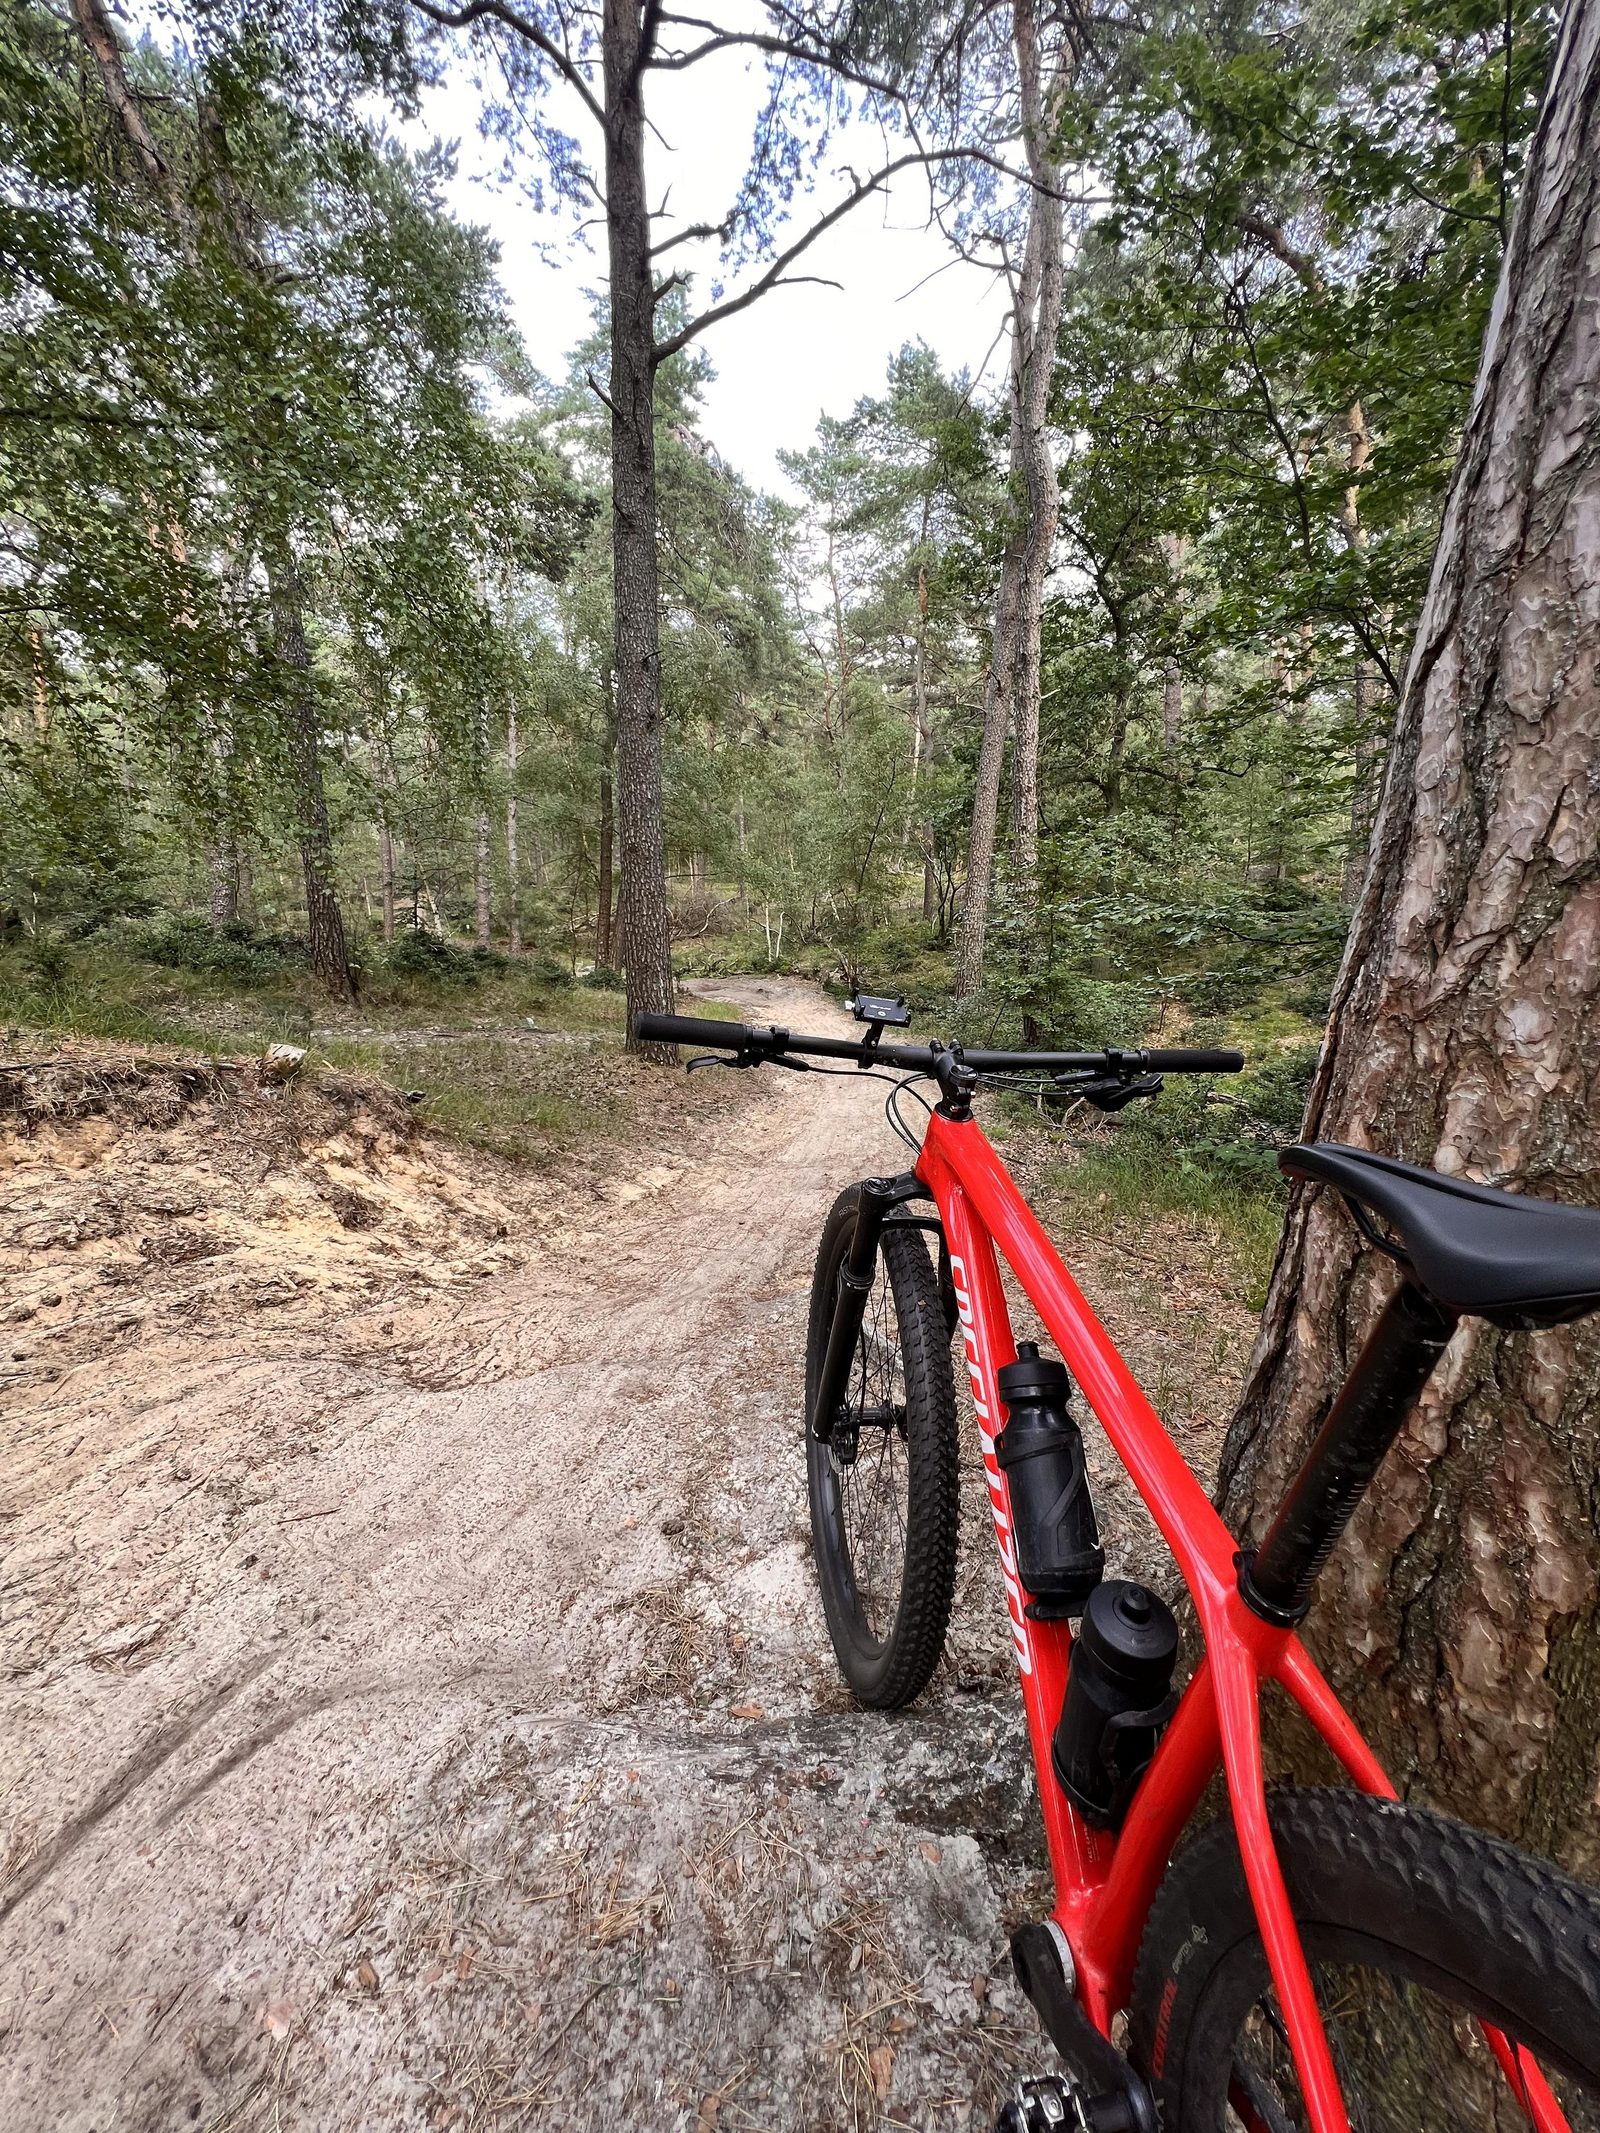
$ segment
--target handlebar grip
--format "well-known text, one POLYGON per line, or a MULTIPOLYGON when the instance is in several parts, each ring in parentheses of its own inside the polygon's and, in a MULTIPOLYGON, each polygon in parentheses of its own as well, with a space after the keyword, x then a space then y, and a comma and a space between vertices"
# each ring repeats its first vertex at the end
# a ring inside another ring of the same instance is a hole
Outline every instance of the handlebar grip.
POLYGON ((664 1014, 640 1013, 633 1018, 632 1033, 636 1041, 643 1043, 697 1044, 720 1050, 739 1050, 750 1041, 751 1033, 745 1025, 708 1018, 695 1018, 664 1014))
POLYGON ((1230 1073, 1243 1071, 1245 1064, 1244 1055, 1239 1050, 1203 1049, 1157 1049, 1144 1052, 1145 1067, 1151 1072, 1230 1073))

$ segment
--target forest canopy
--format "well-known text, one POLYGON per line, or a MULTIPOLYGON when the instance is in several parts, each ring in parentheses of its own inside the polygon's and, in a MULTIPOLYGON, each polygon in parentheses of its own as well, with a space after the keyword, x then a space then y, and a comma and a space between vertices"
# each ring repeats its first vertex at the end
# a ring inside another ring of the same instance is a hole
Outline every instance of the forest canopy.
MULTIPOLYGON (((822 73, 978 156, 942 199, 952 238, 1022 272, 1029 201, 1065 200, 1057 313, 1039 383, 1056 512, 1038 586, 1037 747, 1013 719, 982 765, 998 596, 1026 500, 1007 377, 948 375, 924 345, 888 352, 882 387, 784 456, 784 494, 759 494, 719 453, 703 401, 715 356, 688 273, 658 291, 652 356, 663 857, 676 966, 905 972, 948 994, 980 781, 1005 779, 981 960, 959 1008, 974 1023, 1088 1041, 1136 1032, 1176 996, 1203 1014, 1278 984, 1315 1012, 1336 961, 1554 29, 1548 6, 1408 0, 1373 8, 1227 5, 1038 22, 1059 53, 1030 184, 991 77, 976 115, 920 64, 910 18, 861 52, 812 23, 822 73)), ((609 421, 616 325, 604 296, 565 377, 540 377, 518 340, 495 245, 447 209, 448 149, 407 147, 420 82, 467 61, 471 39, 410 8, 304 10, 273 0, 187 0, 135 36, 97 0, 18 0, 0 33, 0 924, 36 954, 112 926, 135 938, 263 941, 345 993, 393 959, 473 944, 604 981, 629 959, 617 918, 619 729, 609 421)), ((810 182, 802 161, 770 172, 776 206, 746 234, 756 260, 810 182)), ((770 140, 798 141, 816 111, 797 107, 770 140)))

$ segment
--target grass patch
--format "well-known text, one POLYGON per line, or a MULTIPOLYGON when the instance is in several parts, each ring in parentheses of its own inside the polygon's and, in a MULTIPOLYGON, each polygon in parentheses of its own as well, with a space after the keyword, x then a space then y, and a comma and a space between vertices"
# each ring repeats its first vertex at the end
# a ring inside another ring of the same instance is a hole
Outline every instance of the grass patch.
MULTIPOLYGON (((13 943, 0 950, 0 1030, 181 1047, 209 1056, 259 1052, 272 1042, 297 1043, 317 1059, 422 1095, 421 1115, 431 1126, 512 1161, 538 1164, 565 1146, 622 1138, 641 1108, 661 1095, 662 1070, 639 1068, 622 1056, 624 998, 603 972, 596 983, 573 982, 564 966, 537 955, 514 959, 417 936, 365 946, 360 999, 353 1003, 331 1002, 310 977, 300 942, 168 919, 112 922, 84 939, 13 943)), ((719 1001, 684 1002, 685 1011, 715 1019, 739 1019, 739 1011, 719 1001)))
POLYGON ((394 1041, 334 1040, 325 1051, 330 1064, 367 1073, 421 1096, 420 1115, 428 1125, 510 1160, 529 1164, 548 1156, 554 1147, 619 1129, 627 1113, 614 1094, 613 1081, 620 1064, 616 1049, 599 1039, 559 1036, 543 1041, 533 1035, 470 1031, 394 1041))
POLYGON ((1246 1302, 1253 1311, 1263 1306, 1283 1217, 1282 1197, 1243 1190, 1234 1181, 1216 1177, 1146 1140, 1119 1137, 1103 1147, 1090 1147, 1077 1162, 1051 1170, 1048 1189, 1069 1212, 1075 1207, 1096 1210, 1120 1226, 1138 1228, 1159 1217, 1184 1216, 1212 1229, 1237 1262, 1246 1302))
MULTIPOLYGON (((1073 1151, 1072 1160, 1052 1166, 1048 1185, 1065 1207, 1094 1207, 1120 1227, 1176 1216, 1198 1221, 1214 1232, 1236 1260, 1251 1309, 1263 1305, 1282 1222, 1288 1187, 1277 1165, 1278 1152, 1298 1137, 1317 1053, 1318 1027, 1290 1005, 1271 997, 1227 1018, 1196 1023, 1182 1032, 1183 1044, 1244 1049, 1247 1069, 1239 1076, 1169 1077, 1160 1096, 1105 1119, 1072 1114, 1063 1125, 1073 1151)), ((1032 1108, 1018 1100, 1001 1108, 1015 1131, 1026 1131, 1032 1108)))

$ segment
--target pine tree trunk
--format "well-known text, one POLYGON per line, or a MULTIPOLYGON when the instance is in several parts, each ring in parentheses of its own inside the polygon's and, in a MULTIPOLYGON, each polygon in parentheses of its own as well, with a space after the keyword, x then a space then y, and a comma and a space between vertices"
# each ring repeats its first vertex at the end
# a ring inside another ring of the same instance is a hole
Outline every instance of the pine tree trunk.
POLYGON ((613 578, 621 889, 619 921, 629 1023, 639 1011, 671 1012, 674 998, 663 829, 656 476, 653 397, 655 356, 654 305, 644 164, 644 115, 640 91, 641 23, 637 0, 604 0, 603 59, 606 123, 606 198, 611 316, 613 578))
POLYGON ((287 748, 305 896, 311 971, 335 998, 354 998, 344 925, 336 893, 332 845, 317 722, 314 684, 304 626, 301 590, 297 568, 288 550, 281 550, 269 561, 269 588, 277 659, 284 669, 283 698, 287 748))
POLYGON ((1015 727, 1010 816, 1016 869, 1023 893, 1029 895, 1037 859, 1041 604, 1058 519, 1059 496, 1047 429, 1048 393, 1060 321, 1063 286, 1063 225, 1059 170, 1048 154, 1060 101, 1073 75, 1073 53, 1064 50, 1046 88, 1033 0, 1014 0, 1013 23, 1027 156, 1038 188, 1030 194, 1027 233, 1013 312, 1010 375, 1010 481, 1013 521, 1002 563, 996 602, 957 956, 956 996, 967 997, 982 987, 1002 769, 1007 732, 1015 727))
POLYGON ((599 814, 595 960, 599 966, 613 967, 612 923, 613 869, 613 808, 611 755, 609 749, 601 771, 599 786, 599 814))
MULTIPOLYGON (((1014 692, 1020 592, 1022 536, 1020 528, 1013 532, 1002 560, 989 668, 985 680, 982 735, 976 772, 965 885, 957 947, 956 997, 965 998, 980 990, 984 972, 988 909, 992 884, 1001 777, 1006 738, 1014 692)), ((1017 440, 1013 435, 1013 467, 1017 457, 1017 440)))
POLYGON ((515 703, 510 703, 507 709, 506 761, 507 765, 506 838, 508 887, 508 951, 514 955, 522 951, 520 907, 520 865, 518 823, 518 795, 519 729, 515 703))
POLYGON ((1013 713, 1014 733, 1011 823, 1014 868, 1021 895, 1033 902, 1039 813, 1042 600, 1059 517, 1059 493, 1048 429, 1049 387, 1055 359, 1064 290, 1062 172, 1050 153, 1061 97, 1072 75, 1064 61, 1046 85, 1034 0, 1013 0, 1013 26, 1029 172, 1034 181, 1012 368, 1012 423, 1019 438, 1026 511, 1013 713))
MULTIPOLYGON (((1593 772, 1600 726, 1600 458, 1594 447, 1600 348, 1600 0, 1577 0, 1568 13, 1525 179, 1394 736, 1366 875, 1305 1120, 1305 1136, 1363 1144, 1456 1174, 1576 1201, 1600 1192, 1600 789, 1593 772)), ((1466 1322, 1326 1575, 1310 1635, 1400 1787, 1600 1875, 1600 1538, 1600 1333, 1592 1323, 1528 1337, 1466 1322)), ((1388 1263, 1363 1245, 1334 1196, 1298 1191, 1291 1202, 1247 1388, 1224 1453, 1220 1496, 1238 1532, 1259 1528, 1395 1278, 1388 1263)))

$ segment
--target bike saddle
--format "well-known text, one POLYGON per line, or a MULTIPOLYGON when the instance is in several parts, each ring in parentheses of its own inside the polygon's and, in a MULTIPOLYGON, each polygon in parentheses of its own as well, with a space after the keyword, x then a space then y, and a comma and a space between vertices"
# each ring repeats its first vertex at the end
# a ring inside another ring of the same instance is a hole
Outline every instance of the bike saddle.
POLYGON ((1600 1307, 1600 1209, 1560 1204, 1447 1176, 1360 1148, 1317 1142, 1289 1147, 1278 1158, 1285 1173, 1331 1184, 1343 1195, 1367 1235, 1409 1267, 1418 1285, 1445 1308, 1519 1330, 1572 1321, 1600 1307), (1380 1235, 1369 1218, 1375 1215, 1395 1233, 1392 1239, 1380 1235))

